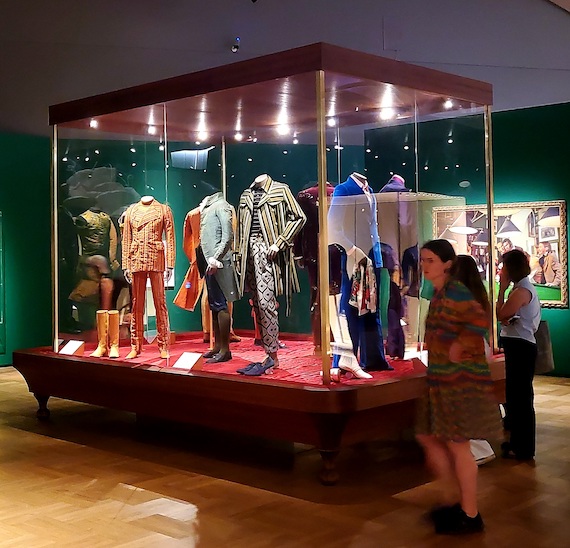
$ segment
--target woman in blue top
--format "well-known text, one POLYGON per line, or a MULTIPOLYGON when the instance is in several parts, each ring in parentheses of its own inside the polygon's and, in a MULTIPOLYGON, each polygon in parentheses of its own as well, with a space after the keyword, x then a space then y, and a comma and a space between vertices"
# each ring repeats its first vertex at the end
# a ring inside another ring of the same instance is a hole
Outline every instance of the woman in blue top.
POLYGON ((506 415, 504 421, 505 430, 510 431, 510 441, 501 444, 505 457, 513 456, 520 460, 529 460, 535 457, 535 434, 536 426, 533 402, 533 380, 537 349, 535 334, 538 328, 541 316, 540 303, 535 289, 529 279, 530 269, 528 258, 522 250, 514 249, 503 255, 503 268, 500 275, 500 285, 496 309, 497 319, 501 323, 500 340, 505 356, 506 382, 506 415), (505 301, 505 293, 512 281, 514 285, 505 301))

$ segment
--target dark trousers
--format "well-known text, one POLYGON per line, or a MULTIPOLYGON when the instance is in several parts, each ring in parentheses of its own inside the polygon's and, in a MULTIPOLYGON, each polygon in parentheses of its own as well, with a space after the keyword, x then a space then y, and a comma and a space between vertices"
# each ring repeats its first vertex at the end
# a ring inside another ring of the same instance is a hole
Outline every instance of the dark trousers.
POLYGON ((536 422, 533 401, 534 400, 533 381, 537 351, 536 345, 522 339, 502 336, 501 341, 505 356, 506 380, 506 414, 504 422, 505 429, 510 431, 510 441, 511 449, 516 456, 524 458, 531 458, 535 456, 536 422))

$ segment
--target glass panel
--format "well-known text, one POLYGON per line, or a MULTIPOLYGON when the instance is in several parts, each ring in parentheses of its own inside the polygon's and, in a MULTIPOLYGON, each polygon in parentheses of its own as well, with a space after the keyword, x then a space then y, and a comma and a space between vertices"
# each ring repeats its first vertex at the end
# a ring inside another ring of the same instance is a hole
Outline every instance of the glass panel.
MULTIPOLYGON (((423 327, 431 294, 428 282, 422 284, 417 250, 427 240, 443 235, 433 233, 432 213, 435 207, 462 205, 476 199, 486 202, 484 118, 480 107, 443 96, 401 88, 390 85, 327 74, 328 126, 338 126, 336 133, 328 132, 327 145, 345 150, 352 145, 360 149, 361 161, 358 155, 339 169, 344 174, 335 190, 329 213, 329 242, 340 248, 342 259, 341 270, 343 285, 334 305, 338 313, 331 313, 331 330, 344 344, 345 352, 339 352, 350 367, 360 366, 365 369, 385 368, 395 358, 418 356, 423 338, 423 327), (355 276, 364 275, 366 270, 358 268, 359 258, 375 271, 376 312, 373 303, 361 304, 355 294, 355 276), (357 317, 355 305, 370 307, 366 314, 357 317), (346 320, 345 333, 338 332, 346 320), (353 348, 358 348, 357 357, 353 355, 353 348), (373 253, 377 244, 381 253, 373 253)), ((477 220, 479 229, 458 235, 453 242, 458 253, 471 253, 478 259, 477 248, 470 243, 485 230, 486 217, 477 220)), ((478 262, 480 269, 486 264, 478 262)))
MULTIPOLYGON (((164 203, 169 199, 165 166, 166 135, 164 124, 164 106, 157 105, 152 107, 136 109, 59 125, 57 129, 57 175, 55 192, 58 209, 58 331, 56 338, 98 341, 97 327, 102 337, 105 324, 113 334, 117 328, 126 336, 132 312, 133 286, 129 283, 132 273, 139 267, 131 261, 139 252, 125 249, 125 211, 146 196, 146 202, 164 203), (109 310, 119 311, 110 315, 96 312, 109 310), (123 270, 131 271, 126 277, 123 270)), ((151 296, 150 281, 146 281, 147 288, 142 290, 146 297, 141 338, 152 340, 155 334, 155 307, 151 296)), ((156 241, 147 240, 146 245, 156 247, 157 256, 164 256, 162 237, 156 241)), ((129 221, 129 242, 133 242, 131 226, 129 221)))
MULTIPOLYGON (((200 342, 209 340, 213 342, 212 315, 207 305, 208 294, 198 266, 197 257, 200 253, 200 210, 206 202, 223 193, 223 170, 224 142, 213 126, 212 111, 209 98, 202 96, 166 103, 168 146, 168 181, 169 201, 174 215, 177 243, 177 255, 175 272, 172 281, 173 291, 168 300, 172 331, 182 335, 193 332, 198 335, 200 342)), ((226 264, 231 258, 231 251, 225 257, 226 264)))
MULTIPOLYGON (((227 301, 232 330, 231 338, 237 330, 246 339, 240 348, 252 341, 244 359, 241 350, 228 367, 238 368, 249 360, 264 360, 264 343, 266 352, 296 344, 281 341, 278 330, 308 338, 311 331, 311 321, 309 317, 310 301, 307 278, 312 271, 310 261, 299 270, 294 258, 298 246, 302 246, 300 233, 304 214, 297 200, 300 192, 317 184, 317 166, 315 96, 315 76, 311 73, 173 101, 166 104, 168 194, 175 220, 178 249, 174 286, 173 306, 169 306, 172 329, 192 344, 209 340, 212 353, 225 345, 222 332, 216 339, 216 329, 225 314, 216 295, 227 301), (260 289, 261 304, 253 295, 246 274, 247 267, 261 264, 249 245, 251 228, 244 207, 239 207, 257 178, 269 182, 265 209, 265 223, 262 228, 266 248, 273 244, 281 247, 276 258, 265 263, 272 287, 260 289), (200 276, 198 246, 204 254, 204 261, 219 260, 223 266, 213 275, 200 276), (219 248, 226 249, 224 227, 227 220, 226 207, 219 208, 225 198, 228 204, 233 237, 228 250, 219 255, 219 248), (243 290, 244 298, 236 299, 243 290)), ((292 349, 297 357, 313 359, 313 346, 301 342, 302 350, 292 349)), ((313 226, 316 235, 319 226, 313 226)))

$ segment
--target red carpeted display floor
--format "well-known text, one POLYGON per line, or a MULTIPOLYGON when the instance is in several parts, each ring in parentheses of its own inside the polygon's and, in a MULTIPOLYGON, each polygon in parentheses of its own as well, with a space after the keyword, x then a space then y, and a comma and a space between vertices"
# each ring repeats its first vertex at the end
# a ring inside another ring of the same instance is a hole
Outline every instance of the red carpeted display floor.
MULTIPOLYGON (((322 385, 321 370, 321 357, 314 355, 314 347, 311 339, 305 336, 282 337, 285 347, 279 350, 279 368, 275 369, 273 374, 251 377, 263 381, 279 381, 312 385, 322 385)), ((143 351, 137 358, 124 362, 124 365, 144 369, 159 370, 163 369, 182 374, 187 374, 191 372, 175 367, 177 361, 184 352, 189 352, 202 354, 209 349, 209 344, 202 341, 203 334, 200 332, 178 335, 175 343, 170 346, 170 358, 166 360, 160 358, 156 343, 145 345, 143 351)), ((232 360, 215 364, 209 364, 204 360, 201 372, 241 376, 236 370, 252 362, 264 361, 266 355, 261 346, 255 345, 253 337, 244 335, 239 342, 231 343, 232 360)), ((357 385, 378 381, 402 378, 417 372, 411 360, 392 360, 393 371, 371 372, 373 379, 363 380, 353 378, 350 373, 342 376, 342 384, 357 385)), ((130 350, 130 346, 120 346, 120 357, 117 361, 122 361, 130 350)), ((86 343, 85 354, 87 357, 97 346, 93 343, 86 343)))

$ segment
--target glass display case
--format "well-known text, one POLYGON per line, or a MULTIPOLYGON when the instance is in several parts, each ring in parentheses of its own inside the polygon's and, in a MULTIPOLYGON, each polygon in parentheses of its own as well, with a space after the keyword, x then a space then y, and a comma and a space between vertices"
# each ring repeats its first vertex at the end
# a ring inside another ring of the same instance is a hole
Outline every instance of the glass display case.
MULTIPOLYGON (((493 90, 486 84, 321 43, 295 50, 52 107, 49 112, 53 129, 54 262, 56 285, 54 351, 60 350, 62 340, 73 338, 86 341, 86 354, 115 358, 138 367, 150 361, 159 367, 175 367, 184 353, 209 355, 208 371, 233 372, 261 362, 253 377, 272 372, 295 375, 322 373, 322 383, 339 380, 344 373, 368 380, 372 371, 393 370, 395 362, 415 356, 421 348, 421 318, 428 304, 421 296, 418 248, 432 236, 433 208, 492 203, 489 110, 493 90), (209 214, 219 199, 223 218, 209 214), (227 345, 228 310, 233 344, 227 345)), ((453 241, 468 228, 454 223, 436 235, 453 241)), ((495 227, 484 226, 490 236, 495 227)))
MULTIPOLYGON (((486 219, 493 219, 490 114, 492 87, 488 84, 321 43, 51 107, 50 122, 53 126, 53 249, 55 330, 53 347, 14 351, 14 366, 22 373, 39 404, 38 418, 49 418, 48 398, 56 396, 154 417, 313 445, 322 454, 321 482, 332 485, 338 478, 334 460, 343 444, 398 437, 414 423, 416 401, 425 389, 422 317, 427 311, 429 287, 421 282, 418 251, 432 237, 434 210, 485 204, 486 219)), ((443 226, 437 236, 457 244, 472 227, 459 221, 443 226)), ((498 401, 504 401, 504 376, 494 376, 498 401)), ((490 243, 495 241, 494 223, 487 227, 490 243)))

